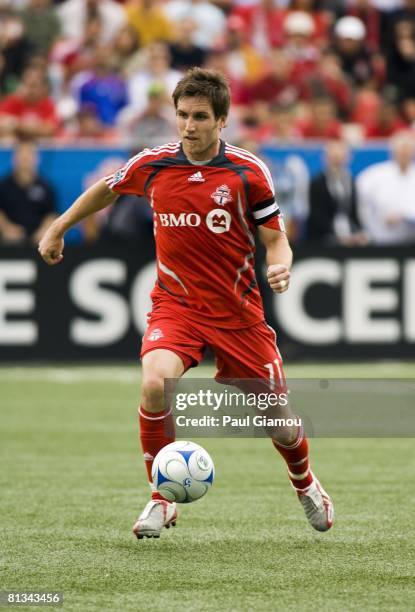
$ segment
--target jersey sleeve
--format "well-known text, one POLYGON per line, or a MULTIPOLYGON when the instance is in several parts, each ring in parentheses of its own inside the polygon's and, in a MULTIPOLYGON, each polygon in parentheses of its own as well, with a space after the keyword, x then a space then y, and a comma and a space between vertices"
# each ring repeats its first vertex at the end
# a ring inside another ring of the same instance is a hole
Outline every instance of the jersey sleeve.
POLYGON ((133 194, 139 196, 145 195, 144 191, 146 182, 152 169, 149 163, 153 156, 150 150, 146 149, 128 160, 125 165, 118 169, 112 174, 105 177, 104 179, 111 190, 119 194, 133 194))
POLYGON ((285 231, 283 217, 276 200, 274 185, 271 174, 265 163, 259 160, 254 172, 251 176, 250 182, 249 197, 251 211, 255 226, 263 225, 271 229, 275 229, 279 231, 285 231))

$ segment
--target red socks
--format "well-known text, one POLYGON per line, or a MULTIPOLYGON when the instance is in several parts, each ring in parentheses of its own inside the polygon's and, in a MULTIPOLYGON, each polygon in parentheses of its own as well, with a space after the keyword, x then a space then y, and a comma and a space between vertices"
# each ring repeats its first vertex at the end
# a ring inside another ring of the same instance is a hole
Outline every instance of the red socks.
MULTIPOLYGON (((150 485, 152 484, 152 479, 151 472, 153 460, 159 450, 168 444, 175 441, 175 432, 174 421, 172 415, 172 410, 165 411, 157 413, 151 413, 140 407, 139 411, 140 439, 146 468, 150 485)), ((152 499, 165 499, 156 491, 152 491, 152 499)))
POLYGON ((274 446, 287 463, 289 477, 295 489, 304 490, 311 484, 313 479, 311 473, 309 463, 307 438, 303 436, 303 431, 301 427, 299 427, 296 439, 289 446, 281 444, 275 440, 272 440, 274 446))

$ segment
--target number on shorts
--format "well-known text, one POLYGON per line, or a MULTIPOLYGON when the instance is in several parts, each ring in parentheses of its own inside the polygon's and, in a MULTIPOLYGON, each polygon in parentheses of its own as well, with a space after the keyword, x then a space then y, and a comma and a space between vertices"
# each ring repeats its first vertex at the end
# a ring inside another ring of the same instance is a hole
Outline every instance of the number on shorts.
POLYGON ((284 383, 284 377, 279 359, 275 359, 274 361, 263 365, 268 370, 269 374, 270 388, 272 392, 275 388, 275 384, 276 380, 277 380, 280 387, 282 387, 284 383))

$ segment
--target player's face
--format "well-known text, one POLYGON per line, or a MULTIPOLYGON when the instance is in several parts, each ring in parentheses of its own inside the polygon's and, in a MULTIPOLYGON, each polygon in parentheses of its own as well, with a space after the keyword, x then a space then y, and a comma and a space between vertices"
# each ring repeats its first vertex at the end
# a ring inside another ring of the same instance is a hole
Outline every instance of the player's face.
POLYGON ((176 112, 176 118, 178 131, 181 138, 184 152, 187 157, 196 161, 201 161, 210 159, 219 153, 219 138, 221 130, 225 124, 225 118, 216 119, 212 108, 208 100, 203 97, 184 97, 179 100, 176 112))

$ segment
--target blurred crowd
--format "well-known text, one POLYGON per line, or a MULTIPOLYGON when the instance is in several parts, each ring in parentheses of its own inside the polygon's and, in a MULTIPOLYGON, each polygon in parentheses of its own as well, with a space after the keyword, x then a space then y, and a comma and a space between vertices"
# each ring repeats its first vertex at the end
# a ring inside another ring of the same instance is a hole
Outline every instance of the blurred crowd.
MULTIPOLYGON (((16 145, 12 173, 0 179, 0 243, 34 242, 57 211, 53 189, 38 175, 36 142, 47 139, 55 144, 117 145, 134 150, 176 139, 172 91, 186 68, 196 65, 218 69, 227 75, 232 91, 232 106, 225 138, 263 156, 268 147, 318 140, 326 142, 322 172, 311 179, 300 156, 289 155, 282 164, 266 157, 277 186, 279 202, 287 220, 289 238, 294 242, 350 245, 415 243, 415 168, 414 159, 415 115, 415 0, 0 0, 0 146, 16 145), (350 171, 350 145, 357 145, 369 139, 390 139, 391 161, 374 165, 354 179, 350 171)), ((151 232, 151 211, 134 197, 123 206, 90 220, 83 229, 85 239, 135 239, 142 231, 151 232)))
POLYGON ((185 68, 195 65, 218 68, 227 75, 231 85, 233 104, 227 135, 229 139, 251 138, 260 144, 287 143, 307 139, 345 138, 355 144, 369 138, 388 138, 404 128, 412 128, 415 121, 415 0, 124 0, 0 0, 0 141, 7 142, 19 135, 55 139, 65 144, 82 141, 122 144, 135 147, 156 145, 176 136, 170 94, 185 68))

